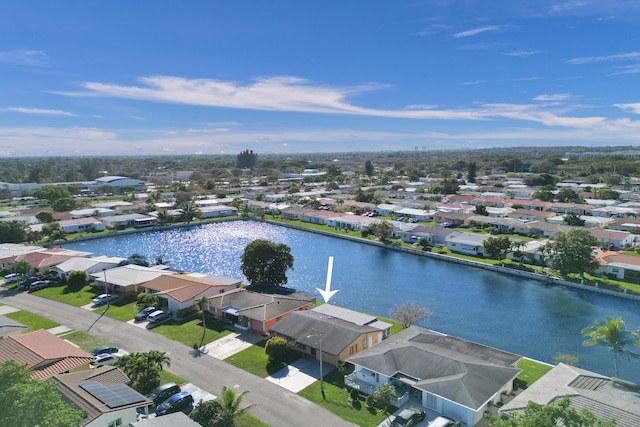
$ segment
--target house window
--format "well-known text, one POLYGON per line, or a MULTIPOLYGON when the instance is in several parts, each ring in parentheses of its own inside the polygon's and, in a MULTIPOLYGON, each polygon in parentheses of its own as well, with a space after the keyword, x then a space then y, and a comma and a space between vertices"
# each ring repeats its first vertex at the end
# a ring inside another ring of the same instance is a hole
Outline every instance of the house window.
POLYGON ((617 268, 613 268, 612 271, 614 273, 618 273, 619 271, 619 269, 617 268))
POLYGON ((108 423, 108 427, 118 427, 122 426, 122 418, 119 418, 113 421, 108 423))

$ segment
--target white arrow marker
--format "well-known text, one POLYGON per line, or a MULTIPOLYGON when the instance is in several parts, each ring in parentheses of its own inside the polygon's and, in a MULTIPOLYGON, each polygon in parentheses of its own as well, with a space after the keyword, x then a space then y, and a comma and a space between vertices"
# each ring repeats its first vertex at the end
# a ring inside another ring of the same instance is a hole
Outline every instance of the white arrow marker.
POLYGON ((328 268, 326 284, 325 289, 316 288, 320 293, 324 299, 325 303, 328 303, 330 299, 334 294, 338 292, 338 290, 331 291, 331 280, 332 274, 333 258, 331 255, 328 262, 328 268))

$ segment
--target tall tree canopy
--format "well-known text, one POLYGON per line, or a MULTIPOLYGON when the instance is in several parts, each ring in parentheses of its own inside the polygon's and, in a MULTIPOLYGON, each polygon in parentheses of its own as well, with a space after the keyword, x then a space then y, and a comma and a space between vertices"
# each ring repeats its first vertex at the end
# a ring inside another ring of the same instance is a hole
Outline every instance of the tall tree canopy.
POLYGON ((170 366, 170 358, 166 353, 156 350, 152 350, 144 353, 132 353, 122 356, 116 360, 115 365, 119 367, 132 381, 132 388, 142 393, 145 393, 160 385, 160 373, 165 366, 170 366))
POLYGON ((598 265, 592 252, 592 246, 596 245, 597 241, 587 230, 581 229, 573 229, 566 233, 560 232, 556 234, 554 242, 550 243, 545 246, 545 251, 551 262, 551 267, 556 270, 563 276, 574 273, 580 273, 581 277, 584 273, 592 272, 598 265))
POLYGON ((13 220, 9 221, 0 221, 0 243, 20 243, 25 241, 26 237, 29 227, 24 223, 20 221, 13 220))
POLYGON ((288 281, 286 275, 287 269, 293 269, 293 263, 294 259, 290 252, 290 247, 285 244, 278 244, 262 239, 258 239, 247 245, 241 258, 242 264, 241 268, 248 281, 253 285, 263 285, 280 286, 285 285, 288 281))
POLYGON ((238 154, 236 159, 237 167, 243 169, 253 169, 257 165, 258 157, 257 153, 252 150, 246 149, 238 154))
POLYGON ((10 360, 0 366, 0 421, 0 425, 5 426, 24 427, 43 426, 60 427, 79 426, 83 419, 84 412, 65 402, 52 381, 44 381, 37 379, 31 379, 31 372, 22 365, 14 361, 10 360))

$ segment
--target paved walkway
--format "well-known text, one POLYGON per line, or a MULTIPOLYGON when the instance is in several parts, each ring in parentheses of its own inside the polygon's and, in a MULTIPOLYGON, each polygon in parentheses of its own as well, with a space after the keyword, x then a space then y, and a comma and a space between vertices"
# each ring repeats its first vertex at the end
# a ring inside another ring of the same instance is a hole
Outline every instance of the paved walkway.
POLYGON ((21 310, 8 305, 1 305, 0 308, 0 315, 3 315, 19 311, 21 310))

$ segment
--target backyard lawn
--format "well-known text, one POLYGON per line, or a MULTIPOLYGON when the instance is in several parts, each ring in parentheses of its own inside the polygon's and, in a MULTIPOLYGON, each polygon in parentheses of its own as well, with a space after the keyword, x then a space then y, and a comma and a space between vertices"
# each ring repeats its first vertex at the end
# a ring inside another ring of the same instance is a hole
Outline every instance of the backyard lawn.
POLYGON ((529 359, 523 358, 518 362, 517 367, 523 370, 517 378, 518 382, 522 384, 523 388, 527 388, 554 367, 552 366, 545 364, 529 359))

